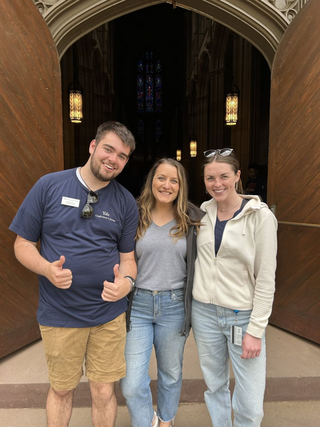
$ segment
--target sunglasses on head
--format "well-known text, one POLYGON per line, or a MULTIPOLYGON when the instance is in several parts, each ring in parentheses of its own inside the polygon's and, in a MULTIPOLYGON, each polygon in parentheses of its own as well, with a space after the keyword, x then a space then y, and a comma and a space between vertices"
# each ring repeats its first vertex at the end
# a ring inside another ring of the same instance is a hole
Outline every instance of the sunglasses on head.
POLYGON ((223 148, 221 149, 210 149, 203 152, 205 153, 203 153, 206 158, 209 158, 214 156, 217 154, 221 155, 222 156, 229 156, 233 151, 233 149, 231 148, 223 148))
POLYGON ((99 199, 98 194, 90 190, 87 197, 87 201, 85 205, 82 210, 81 217, 84 218, 91 218, 93 215, 93 206, 92 208, 91 204, 97 203, 99 199))

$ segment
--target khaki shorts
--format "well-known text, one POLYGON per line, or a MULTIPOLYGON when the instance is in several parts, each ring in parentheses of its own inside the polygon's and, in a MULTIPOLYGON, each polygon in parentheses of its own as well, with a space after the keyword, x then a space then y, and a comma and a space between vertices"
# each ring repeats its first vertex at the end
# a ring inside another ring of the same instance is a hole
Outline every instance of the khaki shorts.
POLYGON ((124 354, 126 338, 126 327, 125 312, 115 319, 105 324, 90 328, 69 328, 51 327, 39 325, 42 337, 47 361, 50 385, 56 390, 61 391, 72 390, 77 386, 83 374, 83 364, 85 360, 86 375, 89 380, 102 383, 112 383, 124 377, 126 372, 125 358, 124 354))

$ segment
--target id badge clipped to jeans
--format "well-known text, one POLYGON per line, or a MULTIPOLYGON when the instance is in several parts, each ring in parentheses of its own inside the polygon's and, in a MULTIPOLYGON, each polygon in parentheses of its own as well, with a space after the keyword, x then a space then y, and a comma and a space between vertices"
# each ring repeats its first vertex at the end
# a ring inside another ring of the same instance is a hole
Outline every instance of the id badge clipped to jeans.
MULTIPOLYGON (((234 345, 242 346, 242 328, 237 326, 231 325, 230 328, 230 339, 231 343, 236 344, 234 345)), ((237 316, 239 310, 233 310, 235 313, 236 319, 235 317, 236 322, 238 321, 237 316)))

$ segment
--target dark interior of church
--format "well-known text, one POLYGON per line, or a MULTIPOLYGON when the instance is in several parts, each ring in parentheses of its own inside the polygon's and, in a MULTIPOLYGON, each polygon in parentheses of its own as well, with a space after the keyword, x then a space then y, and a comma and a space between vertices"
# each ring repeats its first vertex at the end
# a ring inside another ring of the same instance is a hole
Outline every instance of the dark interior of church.
POLYGON ((63 95, 64 148, 65 168, 81 165, 87 160, 89 143, 94 137, 98 125, 106 120, 117 120, 127 125, 136 138, 137 148, 118 180, 131 191, 135 197, 139 195, 146 174, 155 160, 161 157, 177 158, 177 150, 182 150, 181 162, 187 170, 189 178, 190 199, 198 205, 206 198, 201 175, 202 152, 208 148, 231 147, 235 149, 241 164, 243 181, 247 181, 247 166, 253 162, 259 164, 261 175, 267 180, 269 107, 270 91, 270 70, 266 61, 260 52, 247 41, 227 28, 201 15, 167 4, 162 4, 140 10, 107 23, 79 39, 62 57, 61 64, 63 95), (72 80, 77 80, 83 88, 83 121, 79 124, 70 123, 68 115, 68 87, 72 80), (225 121, 226 107, 226 93, 236 91, 239 97, 238 121, 234 126, 228 126, 225 121), (194 157, 190 157, 190 140, 196 138, 198 151, 194 157), (138 87, 139 75, 142 92, 138 87))

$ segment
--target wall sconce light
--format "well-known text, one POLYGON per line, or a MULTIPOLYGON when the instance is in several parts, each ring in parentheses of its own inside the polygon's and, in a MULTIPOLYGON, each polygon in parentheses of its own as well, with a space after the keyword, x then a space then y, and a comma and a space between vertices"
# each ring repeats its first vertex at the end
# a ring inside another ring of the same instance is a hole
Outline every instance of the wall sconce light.
POLYGON ((74 82, 69 85, 68 91, 69 93, 69 118, 72 123, 82 123, 83 119, 83 102, 82 89, 79 83, 74 82))
POLYGON ((190 157, 196 157, 197 155, 197 142, 196 137, 192 137, 190 141, 190 157))
POLYGON ((176 159, 177 161, 181 161, 181 150, 176 150, 176 159))
MULTIPOLYGON (((226 118, 225 116, 226 125, 236 125, 238 120, 238 109, 239 91, 237 90, 230 93, 229 92, 226 96, 226 118)), ((238 89, 235 85, 234 88, 238 89)))

